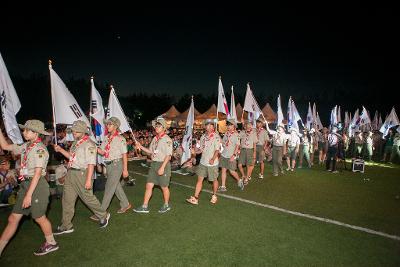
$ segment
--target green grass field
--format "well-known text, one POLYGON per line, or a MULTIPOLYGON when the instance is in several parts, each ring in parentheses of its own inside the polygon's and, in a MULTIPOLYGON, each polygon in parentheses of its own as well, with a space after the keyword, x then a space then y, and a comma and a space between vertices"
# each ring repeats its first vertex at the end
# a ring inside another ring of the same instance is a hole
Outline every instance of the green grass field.
MULTIPOLYGON (((0 261, 0 266, 227 266, 400 266, 400 241, 302 217, 292 215, 220 196, 216 206, 209 204, 210 193, 201 193, 199 206, 192 206, 184 200, 193 193, 193 189, 171 183, 171 211, 165 214, 157 214, 162 202, 161 190, 155 189, 150 205, 151 214, 115 214, 120 205, 115 197, 109 210, 112 214, 109 226, 105 229, 99 229, 96 223, 89 220, 90 212, 81 202, 77 202, 74 221, 75 233, 56 237, 60 247, 59 251, 37 258, 32 253, 43 241, 42 233, 31 219, 26 219, 21 225, 17 233, 6 249, 0 261)), ((366 166, 366 174, 343 172, 336 174, 329 173, 318 167, 311 169, 299 169, 284 176, 271 177, 271 166, 267 165, 265 178, 261 181, 254 177, 244 191, 238 190, 232 178, 228 177, 228 191, 224 194, 330 219, 394 235, 400 236, 400 199, 395 199, 400 193, 400 169, 398 165, 366 166)), ((124 187, 130 199, 136 207, 141 204, 144 192, 145 176, 134 174, 137 181, 135 187, 124 187)), ((61 221, 61 200, 54 200, 50 205, 49 215, 54 227, 61 221)), ((172 182, 194 186, 197 177, 173 174, 172 182)), ((0 214, 0 228, 4 229, 10 209, 1 209, 0 214)), ((136 173, 147 173, 147 169, 132 161, 129 170, 136 173)), ((211 189, 211 185, 204 181, 204 189, 211 189)), ((102 199, 102 192, 97 192, 98 198, 102 199)), ((253 177, 259 172, 256 167, 253 177)))

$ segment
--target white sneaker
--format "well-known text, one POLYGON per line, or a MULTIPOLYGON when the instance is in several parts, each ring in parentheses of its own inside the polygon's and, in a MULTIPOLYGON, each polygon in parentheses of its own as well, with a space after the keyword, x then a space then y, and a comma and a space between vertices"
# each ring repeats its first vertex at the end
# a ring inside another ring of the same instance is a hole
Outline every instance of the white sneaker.
POLYGON ((259 175, 259 179, 263 179, 264 178, 263 174, 260 173, 259 175))

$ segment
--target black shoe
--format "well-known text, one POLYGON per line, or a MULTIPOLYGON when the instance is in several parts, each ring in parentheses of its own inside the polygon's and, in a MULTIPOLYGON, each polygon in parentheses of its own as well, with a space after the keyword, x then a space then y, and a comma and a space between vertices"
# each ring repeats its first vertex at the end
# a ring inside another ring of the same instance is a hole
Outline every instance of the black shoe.
POLYGON ((41 256, 57 250, 59 249, 59 247, 57 243, 53 245, 46 242, 43 244, 42 244, 38 250, 34 252, 34 255, 39 256, 41 256))
POLYGON ((108 225, 111 214, 109 213, 107 213, 106 218, 105 218, 101 220, 100 221, 99 226, 100 224, 100 228, 104 228, 108 226, 106 225, 108 225))

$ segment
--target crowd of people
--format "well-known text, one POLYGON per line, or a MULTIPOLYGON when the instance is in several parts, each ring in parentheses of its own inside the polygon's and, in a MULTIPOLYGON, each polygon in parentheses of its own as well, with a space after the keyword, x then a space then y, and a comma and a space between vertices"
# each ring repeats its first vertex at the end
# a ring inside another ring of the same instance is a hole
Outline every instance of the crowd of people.
POLYGON ((346 158, 392 163, 400 160, 400 133, 392 128, 385 137, 378 131, 361 131, 356 129, 353 137, 347 136, 345 130, 339 125, 321 129, 307 129, 287 128, 282 123, 271 129, 268 123, 259 118, 256 122, 243 121, 239 130, 236 120, 227 119, 227 131, 223 134, 219 133, 214 119, 205 119, 202 129, 195 129, 192 136, 190 155, 187 160, 181 161, 184 153, 182 140, 185 133, 180 129, 169 129, 164 118, 158 117, 152 123, 152 129, 137 130, 132 133, 120 133, 119 128, 121 123, 118 118, 112 117, 105 122, 108 133, 102 143, 96 143, 90 137, 90 129, 84 121, 75 121, 71 128, 57 129, 55 139, 51 131, 45 130, 42 121, 30 120, 21 126, 26 143, 19 145, 14 144, 3 134, 4 130, 0 129, 0 200, 2 204, 13 204, 13 209, 6 226, 0 238, 0 255, 14 234, 23 215, 30 215, 39 225, 45 237, 46 242, 33 254, 44 255, 60 248, 53 235, 74 233, 73 219, 76 199, 79 197, 94 214, 89 218, 98 222, 101 229, 108 225, 111 215, 109 208, 111 200, 115 194, 121 204, 117 213, 124 213, 130 210, 139 213, 148 213, 150 200, 155 186, 159 186, 162 190, 164 202, 158 212, 165 213, 171 210, 169 185, 172 171, 179 171, 186 174, 197 175, 194 194, 186 199, 189 204, 198 205, 204 179, 212 183, 212 195, 210 201, 213 205, 218 202, 217 191, 223 192, 228 190, 226 184, 228 173, 236 182, 239 189, 244 190, 254 176, 253 172, 256 165, 260 167, 256 178, 263 179, 266 175, 265 164, 272 163, 272 176, 284 175, 285 171, 293 172, 300 168, 311 168, 315 165, 325 165, 325 169, 333 173, 338 173, 337 163, 342 161, 342 168, 346 169, 346 158), (124 192, 123 181, 129 177, 128 160, 146 160, 149 170, 142 205, 134 207, 124 192), (53 229, 46 215, 50 194, 49 183, 54 183, 53 194, 58 198, 62 198, 62 223, 53 229), (105 174, 107 179, 101 203, 93 193, 93 181, 96 172, 105 174))

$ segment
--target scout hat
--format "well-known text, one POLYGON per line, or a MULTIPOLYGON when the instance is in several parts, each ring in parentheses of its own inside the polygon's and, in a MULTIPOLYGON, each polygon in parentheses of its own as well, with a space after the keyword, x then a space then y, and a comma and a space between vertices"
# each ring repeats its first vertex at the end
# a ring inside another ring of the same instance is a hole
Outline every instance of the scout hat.
POLYGON ((154 129, 157 123, 163 125, 161 126, 165 129, 167 129, 167 123, 163 117, 157 117, 156 119, 152 121, 152 125, 154 129))
POLYGON ((44 124, 42 121, 38 120, 27 120, 24 125, 19 124, 19 127, 22 129, 28 129, 34 132, 45 135, 50 135, 50 133, 46 132, 45 129, 44 124))
POLYGON ((264 121, 261 116, 255 121, 258 122, 264 123, 264 121))
POLYGON ((110 123, 114 125, 117 128, 119 128, 121 124, 120 120, 116 117, 111 117, 108 119, 104 120, 105 125, 106 124, 110 123))
POLYGON ((237 127, 237 123, 236 123, 235 119, 228 119, 227 121, 227 125, 229 125, 230 124, 235 126, 236 127, 237 127))
POLYGON ((213 126, 216 121, 213 119, 207 119, 203 121, 203 125, 206 126, 208 124, 212 124, 213 126))
POLYGON ((87 125, 84 121, 80 120, 76 120, 78 121, 74 121, 73 125, 69 128, 67 128, 67 132, 69 132, 69 133, 73 131, 81 133, 89 134, 90 133, 89 129, 87 125))

